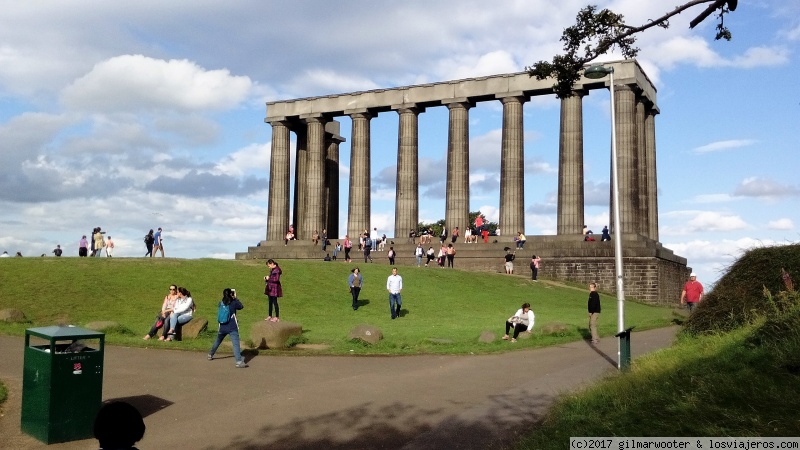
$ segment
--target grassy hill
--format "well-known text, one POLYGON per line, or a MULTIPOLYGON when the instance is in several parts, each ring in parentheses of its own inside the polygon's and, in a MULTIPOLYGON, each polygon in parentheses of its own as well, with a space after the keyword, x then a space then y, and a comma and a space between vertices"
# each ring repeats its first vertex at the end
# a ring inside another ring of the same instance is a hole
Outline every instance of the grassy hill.
MULTIPOLYGON (((303 342, 330 346, 326 353, 397 354, 435 353, 485 353, 512 349, 505 340, 483 345, 476 339, 486 329, 502 335, 504 322, 524 302, 530 302, 536 315, 534 338, 514 344, 515 348, 549 345, 588 337, 586 310, 587 289, 544 282, 534 283, 523 277, 432 268, 400 267, 404 281, 402 319, 391 321, 388 309, 388 296, 385 286, 390 267, 380 264, 360 265, 365 280, 360 300, 364 305, 357 311, 352 310, 347 278, 353 265, 341 263, 282 261, 284 297, 280 301, 282 319, 303 324, 303 342), (361 322, 382 328, 385 340, 374 346, 355 345, 346 339, 348 331, 361 322), (541 332, 547 324, 564 323, 566 331, 551 334, 541 332)), ((112 320, 121 325, 107 335, 107 343, 135 346, 166 346, 207 351, 216 332, 216 307, 224 287, 235 287, 246 308, 239 315, 243 340, 249 339, 251 325, 268 315, 263 279, 268 267, 254 261, 155 259, 133 258, 0 258, 0 309, 15 308, 22 310, 30 322, 22 324, 0 323, 0 333, 23 335, 26 328, 59 324, 84 325, 91 321, 112 320), (196 339, 171 344, 142 340, 157 313, 171 283, 189 288, 198 306, 197 316, 208 319, 210 331, 196 339)), ((673 309, 643 305, 631 301, 626 304, 626 323, 644 329, 669 325, 673 318, 673 309)), ((604 309, 600 327, 601 336, 616 334, 616 298, 601 294, 604 309)))

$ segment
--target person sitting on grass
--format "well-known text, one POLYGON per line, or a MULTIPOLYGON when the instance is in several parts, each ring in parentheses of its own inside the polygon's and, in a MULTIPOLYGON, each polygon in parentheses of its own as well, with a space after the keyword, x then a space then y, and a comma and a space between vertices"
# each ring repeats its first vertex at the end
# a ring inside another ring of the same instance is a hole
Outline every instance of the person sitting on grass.
POLYGON ((514 331, 510 342, 516 342, 520 332, 524 332, 531 333, 534 326, 535 315, 531 309, 529 303, 524 303, 518 311, 510 318, 506 321, 505 328, 505 333, 502 339, 505 340, 509 340, 509 330, 513 327, 514 331))
POLYGON ((174 340, 175 331, 178 324, 183 325, 191 320, 194 308, 193 300, 189 291, 183 287, 178 287, 178 298, 175 303, 174 309, 172 313, 169 317, 169 322, 170 326, 167 339, 168 342, 174 340))
POLYGON ((162 335, 158 340, 163 340, 166 338, 169 321, 169 317, 173 310, 175 303, 178 298, 177 286, 173 284, 169 288, 169 294, 164 299, 160 312, 157 316, 156 320, 148 333, 144 336, 143 340, 148 340, 156 335, 159 329, 163 329, 162 335))

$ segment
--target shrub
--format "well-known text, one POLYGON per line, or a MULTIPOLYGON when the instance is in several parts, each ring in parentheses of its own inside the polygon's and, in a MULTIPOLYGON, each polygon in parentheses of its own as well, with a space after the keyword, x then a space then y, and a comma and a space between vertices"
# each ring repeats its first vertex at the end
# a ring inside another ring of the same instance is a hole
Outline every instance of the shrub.
POLYGON ((800 275, 800 243, 782 246, 758 248, 749 250, 733 264, 707 295, 685 323, 685 331, 691 334, 729 331, 764 317, 770 317, 781 311, 785 311, 792 305, 787 296, 783 298, 781 292, 786 286, 782 278, 783 270, 796 277, 800 275), (773 299, 770 292, 780 292, 773 299))

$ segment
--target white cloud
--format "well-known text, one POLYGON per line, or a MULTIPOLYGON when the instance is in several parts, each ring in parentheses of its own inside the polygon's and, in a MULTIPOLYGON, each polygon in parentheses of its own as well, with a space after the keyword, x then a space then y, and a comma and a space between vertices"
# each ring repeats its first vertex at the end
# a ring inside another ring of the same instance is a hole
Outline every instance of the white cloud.
POLYGON ((729 58, 722 57, 712 49, 709 43, 705 38, 698 36, 675 36, 648 48, 648 53, 659 55, 658 64, 667 69, 671 69, 682 63, 691 63, 701 67, 727 67, 744 68, 767 67, 783 65, 790 61, 789 57, 790 53, 787 48, 780 46, 759 46, 749 48, 742 54, 729 58))
POLYGON ((749 229, 749 225, 738 215, 729 213, 710 211, 689 211, 674 211, 662 214, 661 229, 660 234, 664 236, 675 236, 688 235, 693 233, 708 232, 726 232, 749 229))
POLYGON ((252 84, 247 76, 232 76, 228 70, 206 70, 189 60, 159 60, 140 55, 122 55, 100 62, 88 73, 75 81, 62 91, 62 101, 68 108, 81 110, 110 112, 123 111, 127 112, 155 110, 182 111, 227 110, 237 105, 249 95, 252 84))
POLYGON ((696 203, 719 203, 732 201, 737 199, 729 194, 701 194, 693 197, 692 201, 696 203))
POLYGON ((790 230, 794 229, 794 224, 792 220, 788 218, 783 218, 772 221, 768 221, 767 228, 774 230, 790 230))
POLYGON ((744 179, 739 186, 734 191, 734 196, 755 197, 767 199, 774 199, 782 197, 792 197, 800 195, 800 190, 797 186, 783 185, 773 180, 756 177, 752 177, 744 179))
POLYGON ((758 141, 750 139, 739 139, 737 140, 724 140, 710 143, 693 149, 694 153, 703 153, 714 152, 749 146, 754 144, 758 141))

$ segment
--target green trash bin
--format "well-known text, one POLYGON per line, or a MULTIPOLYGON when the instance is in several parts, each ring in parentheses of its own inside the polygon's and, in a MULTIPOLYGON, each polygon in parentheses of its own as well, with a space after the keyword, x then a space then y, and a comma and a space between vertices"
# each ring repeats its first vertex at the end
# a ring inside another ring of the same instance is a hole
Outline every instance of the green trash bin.
POLYGON ((101 406, 104 348, 104 333, 71 326, 52 326, 26 329, 25 339, 21 419, 21 430, 47 444, 92 438, 94 419, 101 406))
POLYGON ((619 333, 614 336, 620 338, 620 354, 619 369, 626 370, 630 368, 631 360, 631 332, 636 327, 630 327, 619 333))

